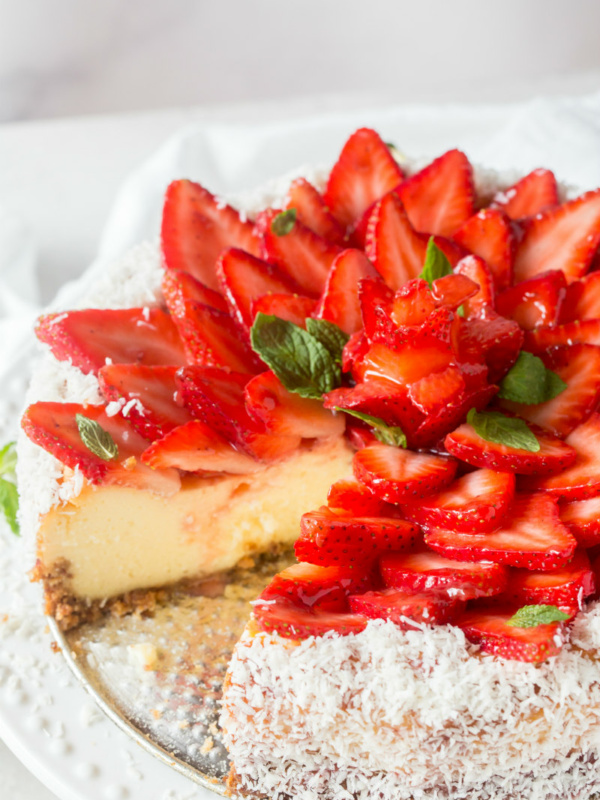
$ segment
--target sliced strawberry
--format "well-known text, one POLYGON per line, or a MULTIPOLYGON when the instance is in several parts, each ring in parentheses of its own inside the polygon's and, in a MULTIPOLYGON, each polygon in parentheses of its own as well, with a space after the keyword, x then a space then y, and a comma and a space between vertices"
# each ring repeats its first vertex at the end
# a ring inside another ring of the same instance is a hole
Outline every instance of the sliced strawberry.
POLYGON ((535 216, 558 205, 558 189, 555 175, 548 169, 535 169, 510 188, 496 194, 493 200, 493 205, 502 208, 509 218, 515 220, 535 216))
POLYGON ((420 425, 424 418, 422 413, 412 403, 405 388, 399 387, 386 381, 376 380, 370 380, 350 388, 345 387, 335 390, 324 395, 324 407, 331 409, 338 408, 354 410, 382 419, 387 425, 399 425, 408 436, 420 425))
POLYGON ((393 348, 376 342, 372 345, 359 361, 355 362, 352 373, 356 381, 387 381, 406 387, 435 372, 441 372, 451 365, 454 358, 450 345, 432 337, 429 343, 402 344, 393 348))
POLYGON ((262 371, 264 365, 240 335, 237 326, 228 314, 197 302, 188 301, 184 303, 183 314, 175 318, 177 327, 184 345, 188 363, 206 366, 227 368, 238 372, 255 373, 262 371))
POLYGON ((479 645, 482 652, 500 656, 507 659, 537 663, 559 654, 564 638, 564 624, 554 623, 525 628, 508 625, 508 621, 512 618, 518 609, 515 605, 495 605, 488 608, 474 608, 466 612, 456 623, 464 632, 468 640, 479 645))
POLYGON ((380 571, 386 586, 393 588, 416 592, 424 592, 429 591, 446 592, 449 596, 467 600, 499 594, 506 589, 508 570, 497 563, 484 561, 480 562, 454 561, 426 549, 417 552, 405 554, 395 553, 385 554, 380 557, 380 571))
POLYGON ((474 201, 475 193, 471 166, 466 156, 460 150, 451 150, 435 160, 429 165, 403 182, 397 190, 412 225, 417 231, 444 236, 452 236, 474 213, 474 201))
POLYGON ((333 261, 343 249, 319 236, 299 221, 295 222, 292 229, 287 233, 279 235, 273 231, 274 221, 280 212, 270 209, 259 213, 256 222, 256 230, 261 242, 261 257, 274 264, 294 282, 306 295, 317 298, 322 292, 333 261))
POLYGON ((554 347, 581 344, 600 345, 600 319, 585 319, 580 321, 571 322, 561 325, 540 327, 526 332, 524 340, 524 349, 534 353, 539 353, 554 347))
POLYGON ((417 408, 427 415, 439 413, 442 409, 456 406, 463 399, 465 388, 465 381, 459 369, 455 366, 449 366, 444 370, 424 377, 412 384, 409 389, 408 395, 417 408))
POLYGON ((347 635, 359 633, 366 628, 368 620, 363 615, 348 613, 340 613, 300 608, 285 600, 258 600, 253 607, 254 616, 260 629, 269 633, 274 633, 286 638, 297 639, 305 639, 311 636, 321 636, 331 631, 339 635, 347 635))
POLYGON ((182 270, 165 270, 162 281, 162 290, 166 304, 171 314, 176 317, 185 313, 185 301, 190 300, 205 304, 223 312, 228 312, 229 308, 225 299, 220 293, 207 287, 189 273, 182 270))
POLYGON ((514 256, 515 243, 509 220, 503 212, 497 209, 488 208, 481 210, 476 214, 468 219, 453 235, 453 240, 470 252, 482 258, 486 263, 493 277, 496 290, 501 291, 511 285, 512 277, 512 267, 514 256))
POLYGON ((319 400, 304 398, 287 390, 273 372, 268 371, 254 377, 245 386, 244 393, 246 410, 250 416, 264 424, 268 431, 281 435, 295 435, 308 438, 316 438, 342 435, 345 427, 344 414, 335 415, 328 411, 319 400))
POLYGON ((301 519, 301 533, 296 542, 294 548, 298 560, 325 566, 337 566, 372 563, 381 553, 390 550, 413 550, 420 538, 418 528, 410 522, 398 518, 349 516, 337 509, 333 509, 323 506, 317 511, 305 513, 301 519))
POLYGON ((170 183, 165 196, 161 232, 161 240, 164 263, 167 268, 188 272, 211 289, 219 290, 215 267, 216 262, 222 250, 231 247, 238 247, 258 256, 258 242, 251 222, 243 220, 236 210, 218 200, 202 186, 189 180, 178 180, 170 183))
POLYGON ((517 473, 522 475, 547 474, 551 475, 568 468, 575 462, 576 453, 573 447, 557 438, 535 431, 535 435, 540 445, 540 451, 534 452, 488 441, 477 434, 472 425, 465 423, 447 436, 444 441, 445 447, 453 456, 474 466, 517 473))
POLYGON ((107 363, 135 363, 149 365, 181 365, 185 363, 184 351, 180 337, 170 315, 157 308, 136 308, 132 309, 91 309, 70 311, 45 315, 39 318, 35 332, 39 340, 49 345, 57 360, 68 360, 85 373, 96 372, 107 363))
POLYGON ((600 319, 600 272, 592 272, 579 281, 574 281, 567 287, 563 303, 561 306, 559 323, 573 322, 577 320, 600 319))
MULTIPOLYGON (((395 325, 399 327, 414 326, 420 326, 427 321, 436 308, 436 301, 427 282, 422 279, 412 279, 395 292, 389 316, 395 325)), ((373 291, 372 287, 366 286, 366 294, 373 291)), ((387 312, 389 304, 385 303, 384 308, 387 312)))
POLYGON ((514 281, 517 283, 549 270, 562 270, 568 283, 580 278, 585 274, 600 243, 600 190, 589 192, 576 199, 544 212, 528 221, 525 230, 524 235, 517 248, 514 265, 514 281))
POLYGON ((315 313, 316 318, 324 319, 334 323, 345 332, 350 335, 360 330, 362 326, 361 310, 358 293, 359 289, 359 282, 363 279, 376 277, 376 273, 370 261, 361 251, 353 249, 345 249, 334 260, 327 278, 324 291, 315 313))
POLYGON ((289 278, 274 266, 239 249, 232 248, 222 252, 216 264, 216 270, 221 290, 227 301, 231 315, 243 330, 250 331, 254 318, 252 307, 253 301, 267 294, 274 293, 286 293, 293 294, 295 288, 289 278))
POLYGON ((343 348, 341 365, 343 374, 351 372, 355 362, 360 360, 370 347, 363 328, 351 336, 343 348))
POLYGON ((483 532, 492 530, 501 524, 513 501, 515 488, 515 479, 513 474, 488 469, 478 469, 457 479, 446 489, 417 502, 402 506, 405 516, 422 526, 447 528, 462 532, 483 532))
POLYGON ((394 503, 406 502, 416 498, 424 497, 451 483, 456 471, 457 464, 454 459, 435 456, 423 453, 417 453, 383 444, 377 444, 365 448, 355 453, 353 465, 356 478, 383 500, 394 503))
POLYGON ((98 374, 101 392, 107 401, 120 401, 120 412, 142 436, 150 441, 160 438, 174 428, 184 424, 192 419, 190 412, 177 402, 177 387, 175 381, 177 367, 159 366, 122 365, 114 364, 102 367, 98 374))
POLYGON ((348 607, 347 597, 351 594, 361 593, 373 588, 374 574, 371 567, 360 567, 319 566, 307 563, 299 563, 291 566, 276 575, 261 595, 261 599, 283 598, 299 606, 312 609, 325 608, 329 611, 346 611, 348 607))
POLYGON ((391 289, 381 280, 362 279, 359 286, 359 300, 365 333, 369 342, 374 341, 378 333, 396 327, 396 323, 392 319, 392 309, 395 296, 391 289))
POLYGON ((467 276, 459 273, 444 276, 433 281, 432 286, 432 294, 437 304, 446 306, 452 310, 456 309, 478 293, 479 289, 478 284, 467 276))
POLYGON ((542 493, 516 495, 509 520, 504 522, 502 527, 488 533, 462 533, 436 527, 425 532, 425 540, 428 547, 450 559, 470 561, 491 561, 501 564, 535 570, 548 570, 557 568, 567 563, 575 551, 576 541, 560 520, 556 501, 547 495, 542 493))
POLYGON ((350 607, 352 611, 373 619, 383 619, 390 620, 403 629, 414 629, 416 624, 440 625, 454 622, 464 607, 464 603, 458 598, 451 598, 443 592, 417 592, 389 588, 384 590, 367 592, 359 595, 351 595, 349 599, 350 607))
POLYGON ((322 196, 310 182, 303 178, 298 178, 292 182, 289 188, 285 205, 285 209, 295 208, 298 218, 301 222, 323 238, 340 246, 345 246, 345 230, 330 212, 322 196))
POLYGON ((515 320, 525 330, 532 330, 539 326, 554 325, 558 320, 566 293, 567 284, 563 273, 559 271, 541 273, 530 279, 523 281, 499 294, 497 298, 496 308, 499 313, 506 317, 515 320))
POLYGON ((517 415, 543 428, 558 437, 563 438, 573 431, 575 427, 588 418, 600 401, 600 346, 577 344, 570 347, 561 347, 545 355, 543 359, 546 366, 553 371, 567 384, 567 388, 551 400, 535 405, 528 405, 502 400, 501 404, 517 415))
POLYGON ((552 474, 536 479, 531 478, 528 482, 528 488, 550 493, 554 497, 563 501, 579 500, 595 496, 600 494, 600 414, 594 413, 587 421, 573 430, 565 440, 565 445, 575 450, 576 456, 574 463, 570 466, 557 474, 552 474))
POLYGON ((498 383, 515 362, 523 345, 523 334, 517 322, 508 320, 490 310, 484 319, 473 318, 461 320, 459 331, 459 345, 460 357, 466 361, 479 363, 483 358, 489 369, 489 383, 498 383))
POLYGON ((150 445, 142 455, 142 460, 152 468, 173 467, 191 472, 224 472, 232 474, 248 474, 260 470, 264 466, 247 454, 239 451, 228 441, 200 420, 194 420, 175 429, 150 445))
POLYGON ((396 187, 404 179, 404 174, 387 146, 376 132, 367 128, 362 128, 353 133, 345 144, 337 161, 332 168, 324 195, 325 204, 338 221, 346 228, 353 226, 370 206, 396 187))
POLYGON ((547 571, 511 570, 506 595, 509 600, 519 605, 551 605, 570 608, 582 608, 584 599, 595 592, 595 577, 590 565, 589 559, 585 551, 578 550, 566 565, 555 570, 547 571))
POLYGON ((493 315, 489 314, 495 307, 495 295, 494 278, 485 261, 476 255, 469 255, 459 261, 454 270, 455 274, 465 275, 477 284, 479 288, 477 293, 464 302, 464 315, 468 318, 475 317, 482 318, 493 315))
POLYGON ((305 327, 305 320, 313 314, 316 308, 316 301, 311 298, 294 294, 269 294, 261 297, 253 302, 251 311, 253 319, 259 313, 275 316, 293 323, 301 327, 305 327))
POLYGON ((22 419, 22 427, 32 441, 45 449, 71 469, 79 468, 87 480, 94 483, 126 485, 170 496, 180 489, 180 478, 174 470, 150 470, 138 460, 148 444, 121 415, 108 416, 104 405, 84 405, 73 403, 39 402, 29 406, 22 419), (96 455, 83 444, 76 419, 78 413, 97 423, 111 436, 118 449, 116 458, 106 461, 96 455))
POLYGON ((586 548, 591 548, 600 544, 600 495, 595 497, 562 504, 559 508, 561 520, 577 540, 580 545, 586 548))
POLYGON ((346 435, 350 444, 356 451, 372 444, 376 444, 378 440, 374 436, 372 429, 358 423, 356 424, 347 424, 346 431, 346 435))
POLYGON ((361 517, 391 517, 397 512, 397 508, 379 499, 366 487, 353 478, 339 480, 331 485, 328 494, 327 501, 329 508, 342 510, 349 515, 361 517))

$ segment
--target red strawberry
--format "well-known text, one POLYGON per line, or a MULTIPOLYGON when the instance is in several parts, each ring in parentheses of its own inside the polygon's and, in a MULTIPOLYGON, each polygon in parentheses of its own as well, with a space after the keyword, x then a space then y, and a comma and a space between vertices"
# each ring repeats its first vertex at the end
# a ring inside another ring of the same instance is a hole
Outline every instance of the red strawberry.
POLYGON ((596 190, 538 215, 527 222, 524 235, 517 248, 514 265, 514 279, 515 283, 531 278, 539 273, 551 270, 562 270, 569 284, 585 274, 600 243, 600 190, 596 190))
POLYGON ((29 406, 22 419, 22 427, 32 441, 45 449, 71 469, 79 468, 88 481, 95 483, 124 485, 147 490, 168 496, 177 492, 180 487, 179 475, 173 470, 151 470, 137 460, 147 446, 148 442, 132 428, 128 421, 119 415, 107 416, 105 406, 52 402, 38 402, 29 406), (77 413, 93 421, 111 436, 118 449, 116 458, 106 461, 96 455, 84 445, 76 420, 77 413))
POLYGON ((475 317, 482 318, 487 317, 495 307, 495 297, 494 278, 489 268, 484 260, 474 255, 469 255, 459 261, 454 270, 455 274, 465 275, 477 284, 479 288, 478 292, 464 303, 464 313, 467 318, 475 317))
POLYGON ((220 311, 228 312, 227 300, 219 293, 207 287, 189 273, 182 270, 165 270, 162 281, 162 290, 166 304, 171 314, 176 317, 185 314, 185 301, 191 300, 208 305, 220 311))
POLYGON ((419 538, 418 528, 413 524, 399 518, 349 516, 341 511, 323 506, 320 510, 304 514, 301 519, 301 533, 294 546, 297 560, 325 566, 339 566, 357 564, 364 565, 373 561, 385 550, 410 550, 414 548, 419 538))
POLYGON ((493 200, 493 205, 502 208, 509 218, 515 220, 536 215, 548 210, 558 205, 558 188, 554 174, 548 169, 535 169, 520 180, 513 186, 496 194, 493 200))
POLYGON ((270 432, 282 435, 293 435, 309 438, 316 438, 341 435, 344 431, 345 421, 343 413, 335 415, 325 409, 320 401, 302 397, 287 390, 273 372, 268 371, 254 377, 246 385, 244 391, 246 409, 250 416, 264 424, 265 428, 270 432))
POLYGON ((510 223, 504 213, 498 209, 488 208, 480 211, 465 222, 453 235, 453 240, 472 253, 482 258, 488 267, 493 277, 496 290, 500 291, 511 285, 515 243, 510 223))
POLYGON ((276 575, 260 596, 262 600, 282 598, 302 607, 315 609, 324 607, 329 611, 346 611, 348 608, 347 595, 368 591, 373 585, 373 569, 361 567, 318 566, 306 563, 298 563, 291 566, 276 575))
POLYGON ((346 228, 353 226, 361 217, 368 207, 392 190, 403 180, 404 175, 389 149, 376 132, 370 129, 362 128, 353 133, 344 146, 338 160, 332 168, 324 195, 325 203, 337 220, 346 228))
POLYGON ((594 593, 595 589, 595 578, 587 555, 584 551, 578 550, 566 565, 555 570, 545 571, 511 570, 506 595, 509 600, 519 605, 551 605, 562 607, 581 609, 585 598, 594 593))
POLYGON ((479 645, 482 652, 500 656, 504 658, 527 662, 540 662, 559 653, 564 639, 564 626, 560 623, 553 623, 527 628, 515 627, 507 624, 518 609, 518 606, 493 606, 486 608, 474 608, 467 611, 456 623, 464 632, 468 640, 479 645))
POLYGON ((329 508, 342 510, 349 515, 360 517, 391 517, 396 513, 397 508, 379 499, 369 489, 352 478, 338 480, 331 485, 328 494, 327 501, 329 508))
POLYGON ((311 636, 321 636, 331 631, 340 635, 346 635, 360 633, 366 627, 368 619, 358 614, 332 612, 299 608, 288 601, 287 600, 260 600, 255 602, 253 608, 254 616, 260 629, 269 633, 274 633, 286 638, 297 639, 305 639, 311 636))
POLYGON ((259 213, 256 222, 256 229, 261 241, 261 257, 274 264, 294 282, 306 295, 317 298, 322 292, 333 261, 342 249, 319 236, 297 219, 290 231, 279 235, 274 232, 274 222, 281 212, 271 209, 259 213))
POLYGON ((285 205, 286 209, 294 208, 300 221, 320 236, 337 245, 344 246, 345 242, 345 230, 329 211, 322 196, 314 186, 304 178, 298 178, 291 183, 285 205))
POLYGON ((418 380, 410 386, 408 394, 413 403, 426 415, 437 414, 443 409, 456 406, 463 399, 465 388, 465 382, 459 369, 455 366, 449 366, 443 371, 431 374, 418 380))
POLYGON ((343 373, 351 372, 353 367, 354 363, 362 358, 369 348, 369 344, 363 328, 351 336, 343 349, 341 365, 343 373))
POLYGON ((417 453, 383 444, 376 444, 365 448, 357 452, 354 457, 354 472, 357 479, 364 484, 383 500, 394 503, 399 503, 426 496, 450 484, 456 471, 457 464, 454 459, 435 456, 423 453, 417 453))
POLYGON ((334 323, 349 335, 359 331, 362 327, 361 309, 358 295, 359 283, 362 279, 376 277, 376 273, 370 261, 360 250, 348 249, 342 251, 334 260, 327 278, 324 291, 315 314, 317 318, 324 319, 334 323))
POLYGON ((496 305, 497 311, 504 316, 514 320, 525 330, 532 330, 540 326, 554 325, 558 320, 566 293, 567 284, 563 273, 559 271, 541 273, 530 279, 523 281, 499 294, 496 305))
POLYGON ((578 425, 589 417, 600 401, 600 347, 593 345, 577 344, 570 347, 561 347, 544 356, 544 362, 548 368, 552 370, 567 384, 567 388, 554 398, 541 404, 529 405, 502 400, 501 404, 519 416, 541 427, 560 438, 566 437, 578 425))
POLYGON ((359 286, 359 300, 365 333, 369 342, 374 341, 378 334, 394 328, 397 324, 392 321, 391 315, 395 294, 380 280, 363 279, 359 286))
POLYGON ((222 252, 216 264, 216 270, 221 290, 227 301, 231 315, 243 330, 250 331, 254 318, 252 307, 253 301, 264 295, 272 293, 286 293, 293 294, 295 288, 289 278, 274 266, 239 249, 232 248, 222 252))
POLYGON ((351 595, 349 599, 350 607, 352 611, 373 619, 384 619, 389 620, 404 629, 410 630, 422 624, 439 625, 453 622, 463 609, 464 605, 460 599, 449 597, 447 593, 430 591, 417 593, 400 589, 388 589, 368 592, 358 595, 351 595))
POLYGON ((600 272, 592 272, 579 281, 575 281, 567 287, 563 303, 560 310, 560 323, 566 323, 578 320, 600 319, 600 272))
POLYGON ((540 478, 528 480, 528 486, 532 489, 550 493, 554 497, 563 501, 580 500, 600 494, 600 414, 594 413, 587 421, 573 430, 565 440, 565 445, 575 450, 576 458, 573 464, 557 474, 551 474, 540 478))
POLYGON ((235 449, 233 445, 200 420, 194 420, 174 429, 162 438, 155 441, 147 448, 142 457, 144 462, 153 468, 173 467, 192 472, 224 472, 234 474, 248 474, 260 470, 264 466, 250 456, 235 449))
POLYGON ((478 284, 465 275, 458 273, 454 273, 437 279, 432 282, 432 294, 437 304, 446 306, 452 310, 456 309, 478 293, 479 288, 478 284))
POLYGON ((566 564, 575 551, 576 541, 565 526, 560 522, 557 503, 546 494, 516 495, 509 519, 499 528, 491 532, 481 533, 460 533, 450 530, 438 528, 429 530, 424 534, 427 546, 450 559, 473 561, 487 560, 506 565, 535 570, 551 570, 566 564))
MULTIPOLYGON (((420 326, 427 321, 436 308, 436 301, 429 286, 424 279, 412 279, 406 283, 394 294, 389 317, 397 327, 420 326)), ((365 285, 365 295, 367 299, 373 291, 372 287, 365 285)), ((384 308, 388 312, 389 303, 385 303, 384 308)))
POLYGON ((175 427, 184 424, 192 419, 190 412, 177 403, 176 392, 175 374, 178 368, 165 366, 144 366, 127 364, 125 365, 108 365, 101 368, 98 375, 101 392, 108 401, 122 401, 120 412, 142 436, 151 441, 163 436, 175 427))
POLYGON ((534 353, 539 353, 554 347, 581 344, 600 345, 600 319, 585 319, 581 321, 570 322, 562 325, 540 327, 534 330, 526 332, 524 340, 524 349, 534 353))
POLYGON ((352 373, 356 381, 387 381, 396 384, 400 387, 407 387, 432 373, 444 371, 452 362, 454 357, 450 345, 433 338, 426 344, 415 341, 416 337, 412 336, 414 344, 406 344, 392 348, 378 342, 374 343, 358 362, 354 363, 352 373))
POLYGON ((524 475, 543 474, 554 474, 569 467, 575 462, 576 452, 571 446, 557 438, 534 431, 541 450, 534 452, 488 441, 477 434, 472 425, 465 423, 447 436, 444 441, 445 447, 453 456, 474 466, 517 473, 524 475))
POLYGON ((227 368, 238 372, 257 373, 264 369, 264 365, 240 336, 237 326, 228 314, 197 302, 187 300, 184 304, 183 313, 175 319, 186 353, 188 363, 203 366, 227 368))
POLYGON ((422 526, 447 528, 462 532, 483 532, 492 530, 501 524, 513 501, 515 488, 515 479, 513 474, 487 469, 479 469, 462 476, 446 489, 417 502, 402 506, 404 514, 410 519, 422 526))
POLYGON ((231 247, 239 247, 258 256, 258 242, 251 222, 243 220, 236 210, 218 200, 200 185, 188 180, 178 180, 170 183, 165 196, 161 232, 161 239, 164 262, 167 268, 188 272, 211 289, 215 290, 219 288, 214 265, 222 250, 231 247))
POLYGON ((445 592, 451 597, 467 600, 499 594, 506 589, 508 570, 495 562, 479 562, 453 561, 429 550, 424 549, 418 552, 405 554, 394 553, 384 554, 380 559, 380 571, 386 586, 407 591, 420 592, 432 591, 445 592))
POLYGON ((49 345, 57 360, 69 360, 85 373, 96 372, 107 363, 135 363, 149 365, 181 365, 186 363, 182 343, 172 319, 168 314, 157 308, 136 308, 132 309, 85 309, 45 315, 40 318, 35 332, 39 340, 49 345))
POLYGON ((412 225, 417 231, 444 236, 452 236, 474 212, 474 200, 475 194, 471 164, 460 150, 451 150, 402 183, 397 190, 412 225))
POLYGON ((305 327, 305 320, 313 314, 316 308, 316 301, 311 298, 297 295, 283 294, 269 294, 261 297, 253 302, 251 311, 253 319, 259 313, 275 316, 293 323, 301 327, 305 327))
POLYGON ((399 425, 408 436, 423 422, 423 415, 413 404, 409 398, 406 389, 395 385, 387 381, 377 380, 369 380, 368 382, 360 383, 353 387, 343 387, 328 393, 324 397, 324 407, 331 409, 338 408, 354 410, 380 418, 388 425, 399 425))
POLYGON ((358 423, 356 424, 347 424, 346 431, 346 435, 350 444, 356 451, 372 444, 376 444, 378 440, 375 437, 372 430, 358 423))
POLYGON ((559 508, 561 521, 570 531, 582 547, 591 548, 600 544, 600 495, 594 497, 562 504, 559 508))
POLYGON ((473 318, 461 320, 459 331, 459 344, 460 358, 465 361, 479 363, 484 359, 489 369, 489 383, 496 383, 500 381, 512 366, 516 360, 523 344, 523 333, 517 323, 501 316, 490 310, 484 319, 473 318))

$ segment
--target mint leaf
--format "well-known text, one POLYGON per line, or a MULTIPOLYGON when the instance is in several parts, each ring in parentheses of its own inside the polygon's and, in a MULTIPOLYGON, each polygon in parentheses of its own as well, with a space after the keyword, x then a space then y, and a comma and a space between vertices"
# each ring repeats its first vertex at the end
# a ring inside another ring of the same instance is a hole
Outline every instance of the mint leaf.
POLYGON ((9 525, 13 533, 19 535, 19 525, 17 519, 18 506, 19 502, 17 488, 14 483, 4 478, 0 478, 0 506, 9 525))
POLYGON ((253 349, 274 372, 288 391, 294 392, 303 397, 318 399, 341 384, 341 369, 327 347, 307 331, 291 322, 279 318, 275 316, 258 313, 251 330, 251 341, 253 349))
POLYGON ((365 422, 373 428, 373 433, 376 439, 385 444, 405 448, 407 447, 407 442, 405 434, 400 426, 389 426, 381 419, 377 417, 350 409, 336 407, 336 411, 341 411, 365 422))
POLYGON ((520 608, 507 622, 508 625, 521 628, 530 628, 555 622, 560 622, 569 619, 569 615, 562 611, 554 605, 526 605, 520 608))
POLYGON ((342 350, 350 338, 343 330, 333 323, 329 321, 320 319, 306 318, 306 328, 309 334, 320 342, 326 348, 337 363, 341 363, 342 357, 342 350))
POLYGON ((489 411, 478 413, 474 407, 467 414, 467 422, 472 425, 478 435, 487 441, 533 452, 537 452, 541 449, 539 442, 525 422, 521 419, 508 417, 498 412, 489 411))
POLYGON ((515 363, 506 375, 500 384, 499 397, 505 399, 520 403, 531 405, 542 403, 555 397, 567 388, 567 384, 554 372, 546 368, 542 360, 529 352, 521 351, 515 363))
POLYGON ((444 253, 435 243, 433 237, 430 237, 427 247, 425 261, 422 271, 419 277, 427 281, 431 289, 433 281, 445 276, 452 274, 452 268, 448 259, 444 253))
POLYGON ((118 454, 118 448, 110 433, 101 427, 97 421, 88 418, 81 414, 75 414, 76 421, 81 439, 86 448, 100 459, 106 461, 110 461, 117 458, 118 454))
POLYGON ((0 451, 0 475, 11 474, 15 472, 16 465, 17 461, 16 444, 15 442, 8 442, 0 451))
POLYGON ((295 208, 291 208, 277 214, 272 221, 270 227, 273 234, 280 237, 289 234, 295 226, 297 216, 297 212, 295 208))

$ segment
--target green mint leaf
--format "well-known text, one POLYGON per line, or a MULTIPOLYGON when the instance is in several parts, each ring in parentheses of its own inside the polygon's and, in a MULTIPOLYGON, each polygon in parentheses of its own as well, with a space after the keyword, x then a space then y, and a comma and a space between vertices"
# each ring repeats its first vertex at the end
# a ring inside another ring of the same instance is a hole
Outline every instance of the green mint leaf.
POLYGON ((508 417, 498 412, 488 411, 478 413, 474 407, 467 414, 467 422, 472 425, 478 435, 487 441, 533 452, 537 452, 541 449, 539 442, 525 422, 521 419, 508 417))
POLYGON ((530 628, 555 622, 560 622, 569 619, 569 615, 559 609, 553 605, 541 605, 526 605, 520 608, 511 618, 507 623, 508 625, 521 628, 530 628))
POLYGON ((542 360, 529 352, 521 351, 515 363, 500 384, 499 397, 520 403, 532 405, 541 403, 551 399, 561 393, 568 386, 557 374, 546 368, 542 360))
POLYGON ((16 446, 16 442, 8 442, 0 451, 0 475, 14 475, 17 461, 16 446))
POLYGON ((297 216, 297 212, 295 208, 291 208, 277 214, 271 222, 271 232, 279 237, 289 234, 293 229, 296 223, 297 216))
POLYGON ((445 276, 452 274, 452 267, 446 255, 435 243, 433 237, 430 237, 427 247, 425 261, 422 271, 419 277, 427 281, 430 287, 432 287, 433 281, 445 276))
POLYGON ((407 448, 407 443, 406 437, 400 426, 389 426, 381 419, 377 417, 350 409, 336 407, 336 411, 341 411, 365 422, 372 427, 374 436, 382 443, 398 447, 407 448))
POLYGON ((110 461, 118 457, 118 448, 110 433, 101 427, 97 421, 88 418, 81 414, 76 414, 76 421, 81 439, 86 448, 100 459, 106 461, 110 461))
POLYGON ((13 533, 19 535, 19 525, 17 519, 18 506, 19 502, 17 488, 14 483, 3 478, 0 478, 0 507, 4 514, 5 518, 13 533))
POLYGON ((341 364, 343 348, 350 338, 343 330, 333 323, 329 321, 318 319, 306 318, 306 329, 311 336, 316 339, 329 351, 335 362, 341 364))
POLYGON ((251 341, 253 349, 278 377, 287 390, 308 398, 320 399, 324 393, 331 391, 341 385, 341 369, 325 345, 301 327, 275 316, 258 313, 251 330, 251 341))

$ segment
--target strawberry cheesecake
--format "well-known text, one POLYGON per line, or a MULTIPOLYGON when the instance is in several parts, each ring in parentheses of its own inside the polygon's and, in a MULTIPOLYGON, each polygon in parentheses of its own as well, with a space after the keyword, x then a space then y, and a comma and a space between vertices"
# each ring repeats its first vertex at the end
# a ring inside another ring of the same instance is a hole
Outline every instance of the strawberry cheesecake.
POLYGON ((44 581, 48 611, 66 628, 103 611, 148 610, 162 588, 228 569, 248 555, 294 542, 298 562, 277 575, 256 601, 225 681, 221 722, 232 763, 230 793, 255 798, 390 798, 587 798, 600 790, 596 766, 600 747, 600 613, 596 604, 600 540, 600 292, 597 252, 600 241, 600 190, 565 201, 550 170, 537 169, 509 187, 478 179, 464 153, 452 149, 419 171, 407 169, 374 131, 362 128, 350 137, 325 181, 296 179, 276 202, 235 209, 188 180, 175 181, 166 191, 160 253, 147 246, 133 254, 74 310, 42 317, 36 330, 47 351, 23 419, 21 482, 37 536, 37 576, 44 581))

